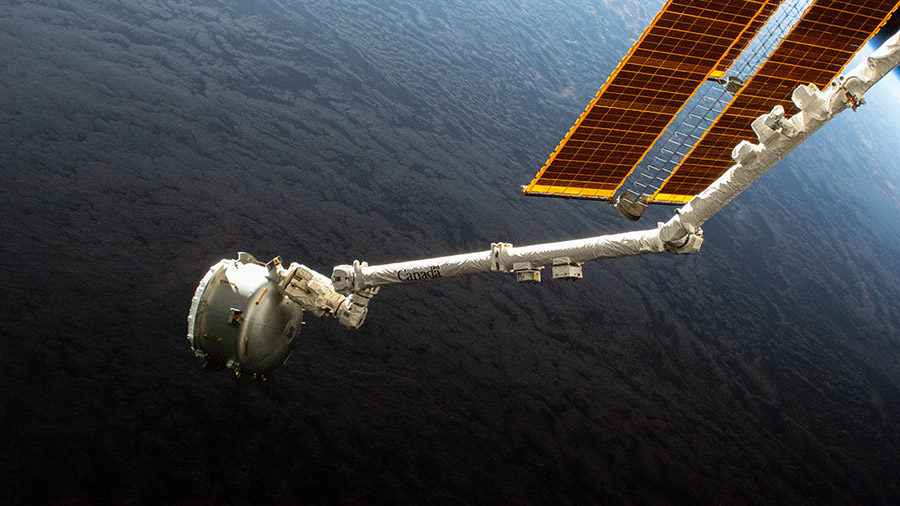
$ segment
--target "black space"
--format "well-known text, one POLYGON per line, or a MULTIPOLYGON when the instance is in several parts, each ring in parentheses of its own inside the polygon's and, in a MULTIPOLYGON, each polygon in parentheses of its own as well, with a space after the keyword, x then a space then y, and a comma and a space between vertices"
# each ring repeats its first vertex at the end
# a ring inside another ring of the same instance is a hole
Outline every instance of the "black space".
POLYGON ((385 289, 373 300, 366 325, 350 332, 331 320, 309 320, 290 361, 265 383, 203 370, 184 337, 191 295, 209 266, 240 251, 303 263, 322 272, 356 259, 377 263, 487 249, 491 242, 534 243, 651 227, 672 215, 672 208, 654 208, 635 226, 601 203, 524 197, 519 193, 659 8, 662 2, 386 0, 376 2, 49 0, 0 4, 0 252, 7 264, 0 275, 3 371, 0 375, 0 487, 3 504, 892 504, 900 503, 900 215, 896 81, 879 84, 858 113, 843 113, 704 226, 706 243, 696 256, 663 255, 587 264, 583 281, 523 285, 497 274, 385 289))
POLYGON ((873 38, 873 42, 880 44, 899 31, 900 31, 900 12, 895 11, 891 17, 886 21, 884 25, 873 38))

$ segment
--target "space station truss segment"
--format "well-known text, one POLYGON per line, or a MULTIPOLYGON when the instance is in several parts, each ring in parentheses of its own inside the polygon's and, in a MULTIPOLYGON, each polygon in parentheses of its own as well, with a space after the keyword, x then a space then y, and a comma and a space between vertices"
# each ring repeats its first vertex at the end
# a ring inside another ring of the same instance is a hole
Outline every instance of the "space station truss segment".
MULTIPOLYGON (((684 203, 707 187, 727 170, 731 163, 732 148, 742 140, 752 139, 754 135, 749 126, 754 119, 787 100, 798 85, 813 83, 822 90, 835 80, 843 68, 887 20, 900 4, 897 0, 870 0, 862 3, 843 0, 815 0, 770 56, 738 92, 724 111, 704 134, 653 196, 653 201, 659 203, 684 203)), ((797 110, 789 110, 787 114, 794 114, 797 110)))
POLYGON ((750 40, 750 31, 758 30, 780 0, 722 0, 715 2, 698 2, 690 0, 669 0, 609 78, 530 184, 524 190, 526 194, 586 198, 608 199, 614 194, 696 91, 729 58, 734 59, 736 47, 750 40))

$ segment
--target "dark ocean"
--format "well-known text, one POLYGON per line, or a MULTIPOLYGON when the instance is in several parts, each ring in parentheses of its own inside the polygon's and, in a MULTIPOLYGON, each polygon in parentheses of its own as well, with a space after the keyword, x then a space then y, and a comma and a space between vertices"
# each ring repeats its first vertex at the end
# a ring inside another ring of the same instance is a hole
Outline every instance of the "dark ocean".
POLYGON ((693 256, 659 255, 586 264, 582 281, 517 284, 513 276, 492 274, 384 289, 374 298, 364 327, 351 331, 328 319, 307 321, 290 360, 264 383, 204 369, 185 338, 191 295, 209 266, 240 251, 307 265, 323 273, 357 259, 372 264, 489 249, 493 241, 523 245, 652 227, 671 216, 672 207, 653 207, 639 224, 627 223, 603 203, 524 197, 522 191, 663 2, 388 0, 307 1, 51 0, 0 4, 0 255, 10 263, 0 274, 0 429, 2 504, 896 504, 900 499, 900 171, 897 154, 900 82, 887 81, 871 91, 868 105, 837 118, 705 225, 704 249, 693 256))

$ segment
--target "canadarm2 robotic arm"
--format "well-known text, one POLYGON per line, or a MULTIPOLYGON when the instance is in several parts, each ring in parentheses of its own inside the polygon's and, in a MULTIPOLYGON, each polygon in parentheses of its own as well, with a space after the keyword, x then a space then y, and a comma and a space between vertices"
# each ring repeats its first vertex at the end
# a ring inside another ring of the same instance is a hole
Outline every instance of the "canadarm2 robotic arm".
POLYGON ((542 268, 551 265, 553 279, 581 279, 584 261, 666 252, 685 254, 698 252, 703 241, 702 224, 839 112, 865 104, 863 93, 900 64, 900 34, 895 34, 864 62, 822 92, 812 85, 796 87, 791 98, 801 112, 787 119, 781 105, 751 123, 760 143, 741 142, 731 153, 736 163, 718 180, 679 209, 671 219, 653 229, 521 247, 505 243, 494 243, 488 251, 371 266, 361 261, 335 267, 331 279, 297 262, 285 268, 279 257, 265 264, 242 252, 236 260, 222 260, 210 269, 195 291, 188 320, 188 338, 195 353, 207 359, 207 368, 228 368, 236 374, 249 373, 261 379, 287 360, 306 313, 316 316, 330 315, 349 328, 357 328, 364 322, 371 298, 385 285, 432 281, 485 272, 515 273, 519 282, 539 282, 542 268))

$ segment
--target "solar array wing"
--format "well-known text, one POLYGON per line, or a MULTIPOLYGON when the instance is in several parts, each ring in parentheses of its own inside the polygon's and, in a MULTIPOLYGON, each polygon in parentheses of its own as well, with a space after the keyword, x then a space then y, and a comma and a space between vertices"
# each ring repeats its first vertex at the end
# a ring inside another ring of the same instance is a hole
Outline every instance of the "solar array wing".
POLYGON ((748 27, 736 42, 729 50, 719 63, 713 73, 714 77, 723 77, 728 69, 734 62, 775 12, 783 0, 769 0, 757 14, 748 27))
POLYGON ((525 194, 531 194, 605 199, 611 197, 670 124, 689 99, 738 43, 746 44, 747 32, 754 28, 761 14, 781 0, 720 0, 713 2, 700 2, 693 0, 669 0, 601 89, 534 179, 525 189, 525 194))
POLYGON ((757 72, 736 95, 727 108, 704 134, 653 197, 655 203, 677 203, 686 202, 713 182, 732 165, 731 154, 733 147, 742 140, 756 138, 749 126, 755 118, 772 110, 775 105, 784 104, 798 85, 813 83, 821 89, 828 85, 864 44, 883 24, 900 3, 895 0, 869 0, 861 3, 843 0, 815 0, 801 18, 757 72))

